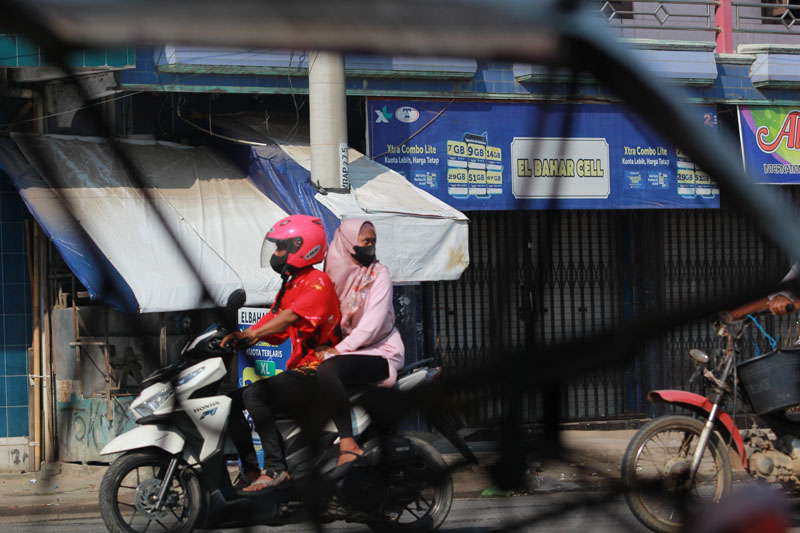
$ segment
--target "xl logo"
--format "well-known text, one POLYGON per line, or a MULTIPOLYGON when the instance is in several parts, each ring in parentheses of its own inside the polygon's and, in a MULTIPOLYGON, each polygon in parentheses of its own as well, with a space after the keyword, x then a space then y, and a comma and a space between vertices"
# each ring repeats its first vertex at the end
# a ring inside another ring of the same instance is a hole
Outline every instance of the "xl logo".
POLYGON ((200 418, 199 421, 201 421, 208 416, 212 416, 216 413, 217 409, 216 407, 213 408, 205 411, 200 418))
POLYGON ((388 123, 390 118, 392 117, 392 113, 387 111, 387 107, 385 104, 381 110, 375 110, 377 117, 375 121, 377 123, 388 123))

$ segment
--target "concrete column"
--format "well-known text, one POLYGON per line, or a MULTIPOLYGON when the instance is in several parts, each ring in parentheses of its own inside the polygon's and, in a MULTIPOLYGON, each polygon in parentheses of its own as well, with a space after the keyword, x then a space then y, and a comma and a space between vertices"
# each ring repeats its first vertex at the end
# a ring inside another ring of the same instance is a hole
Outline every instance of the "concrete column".
POLYGON ((344 62, 344 56, 339 53, 315 51, 309 53, 309 96, 311 167, 312 181, 325 189, 342 190, 349 190, 349 181, 344 62))

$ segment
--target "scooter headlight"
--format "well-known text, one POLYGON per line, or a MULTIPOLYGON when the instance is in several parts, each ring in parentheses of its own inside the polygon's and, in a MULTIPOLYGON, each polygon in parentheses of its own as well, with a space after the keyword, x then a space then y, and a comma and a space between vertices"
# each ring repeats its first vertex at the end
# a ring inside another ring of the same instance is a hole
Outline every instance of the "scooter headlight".
POLYGON ((200 374, 205 370, 205 366, 203 366, 178 379, 176 383, 176 387, 180 387, 184 385, 196 377, 200 374))
POLYGON ((148 416, 152 414, 156 411, 174 394, 174 390, 172 386, 168 385, 157 393, 134 408, 137 414, 141 417, 148 416))

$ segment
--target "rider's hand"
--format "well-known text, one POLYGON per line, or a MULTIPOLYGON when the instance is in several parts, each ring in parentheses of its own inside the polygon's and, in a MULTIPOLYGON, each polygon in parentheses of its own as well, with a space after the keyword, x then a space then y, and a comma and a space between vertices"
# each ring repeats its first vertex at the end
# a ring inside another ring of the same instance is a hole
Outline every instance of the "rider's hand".
POLYGON ((779 294, 772 298, 769 302, 769 311, 774 315, 781 315, 787 313, 786 309, 787 305, 791 304, 794 302, 785 296, 779 294))
POLYGON ((246 341, 247 346, 251 346, 257 342, 257 338, 254 331, 251 329, 246 329, 248 330, 234 332, 225 336, 221 342, 221 346, 224 347, 230 342, 233 347, 235 347, 242 341, 246 341))
POLYGON ((229 334, 225 336, 222 340, 220 344, 221 347, 226 347, 229 343, 233 343, 234 347, 240 337, 242 332, 237 331, 229 334))

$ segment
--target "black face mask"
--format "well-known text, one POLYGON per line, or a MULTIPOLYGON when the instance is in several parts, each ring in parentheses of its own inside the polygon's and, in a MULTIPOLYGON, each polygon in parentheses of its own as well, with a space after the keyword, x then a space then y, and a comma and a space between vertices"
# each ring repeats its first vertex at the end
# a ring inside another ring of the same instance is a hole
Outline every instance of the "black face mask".
POLYGON ((355 253, 350 255, 358 262, 365 267, 367 267, 375 261, 375 245, 360 247, 362 246, 353 246, 355 253))
POLYGON ((283 275, 287 270, 287 266, 288 255, 278 256, 273 254, 270 258, 270 265, 274 271, 280 275, 283 275))

